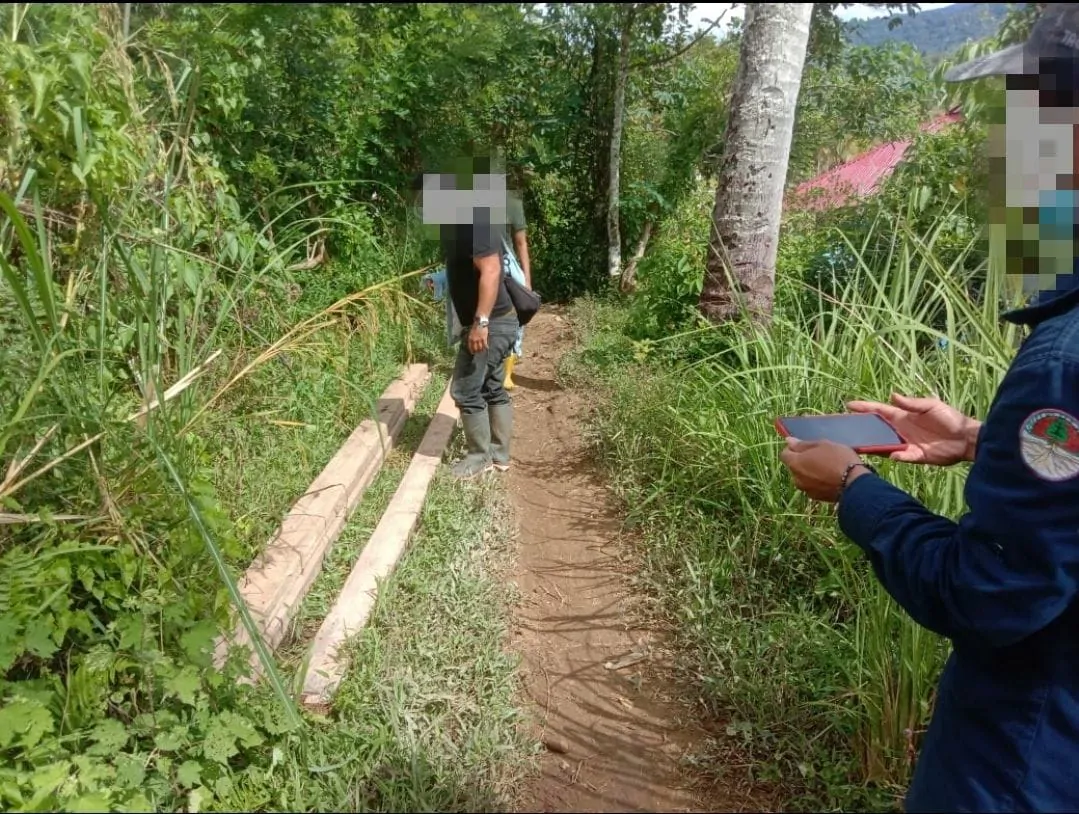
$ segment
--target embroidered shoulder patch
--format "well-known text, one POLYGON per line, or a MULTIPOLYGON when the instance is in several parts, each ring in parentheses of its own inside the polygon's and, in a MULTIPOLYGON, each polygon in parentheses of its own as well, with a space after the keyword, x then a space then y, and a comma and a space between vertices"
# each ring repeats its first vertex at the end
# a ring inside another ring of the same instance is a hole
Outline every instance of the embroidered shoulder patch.
POLYGON ((1025 420, 1020 431, 1020 449, 1023 460, 1030 470, 1041 479, 1054 482, 1060 482, 1079 476, 1079 419, 1060 410, 1047 409, 1035 411, 1025 420))

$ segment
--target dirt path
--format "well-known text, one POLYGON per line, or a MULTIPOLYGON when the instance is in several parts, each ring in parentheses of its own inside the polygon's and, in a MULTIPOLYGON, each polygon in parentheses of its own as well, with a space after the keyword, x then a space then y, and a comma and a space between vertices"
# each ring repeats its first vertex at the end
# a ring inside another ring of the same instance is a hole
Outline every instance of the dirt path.
POLYGON ((515 374, 515 435, 510 490, 520 526, 520 551, 516 576, 522 599, 515 642, 524 659, 524 683, 533 709, 537 737, 547 745, 538 777, 522 793, 519 811, 698 811, 735 810, 717 799, 702 804, 679 769, 678 760, 704 736, 686 718, 684 707, 669 697, 675 691, 663 677, 665 668, 656 634, 639 628, 626 585, 625 547, 619 540, 621 521, 588 455, 581 431, 589 405, 585 393, 563 390, 555 383, 558 361, 573 346, 569 324, 556 309, 545 309, 527 329, 525 355, 515 374))

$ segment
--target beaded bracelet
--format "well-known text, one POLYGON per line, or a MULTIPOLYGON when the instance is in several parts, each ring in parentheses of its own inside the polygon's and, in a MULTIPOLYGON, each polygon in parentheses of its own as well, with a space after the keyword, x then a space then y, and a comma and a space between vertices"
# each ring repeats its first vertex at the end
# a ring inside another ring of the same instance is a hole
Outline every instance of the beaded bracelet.
POLYGON ((871 465, 863 461, 859 461, 848 464, 845 469, 842 476, 839 488, 840 495, 846 489, 851 472, 858 467, 863 467, 873 474, 877 474, 876 469, 871 465))

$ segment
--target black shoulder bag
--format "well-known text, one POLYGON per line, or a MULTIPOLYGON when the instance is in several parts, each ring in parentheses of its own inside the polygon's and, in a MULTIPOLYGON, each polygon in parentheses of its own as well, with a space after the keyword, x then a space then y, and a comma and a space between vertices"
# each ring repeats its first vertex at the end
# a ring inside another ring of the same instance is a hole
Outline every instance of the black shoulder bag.
POLYGON ((520 279, 524 278, 523 272, 511 248, 503 237, 504 259, 504 282, 521 326, 527 325, 533 318, 541 307, 541 298, 539 294, 527 287, 517 279, 519 273, 520 279))

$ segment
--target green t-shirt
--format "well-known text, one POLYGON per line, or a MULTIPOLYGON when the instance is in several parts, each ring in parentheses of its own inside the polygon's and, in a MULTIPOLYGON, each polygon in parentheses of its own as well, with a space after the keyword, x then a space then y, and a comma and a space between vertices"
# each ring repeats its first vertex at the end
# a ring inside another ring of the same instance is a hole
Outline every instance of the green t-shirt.
POLYGON ((507 197, 507 213, 508 219, 511 229, 511 234, 526 230, 526 224, 524 210, 523 199, 519 193, 510 191, 507 197))

